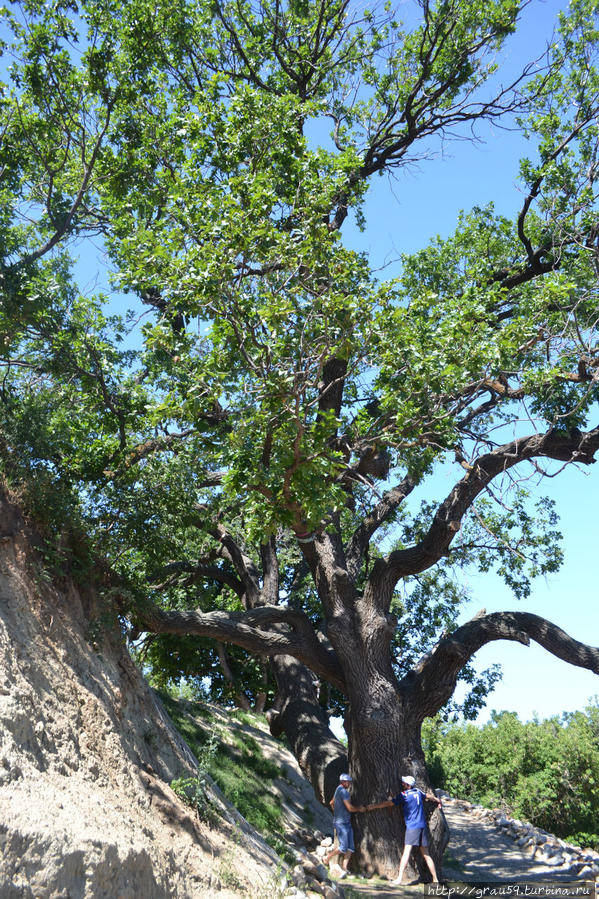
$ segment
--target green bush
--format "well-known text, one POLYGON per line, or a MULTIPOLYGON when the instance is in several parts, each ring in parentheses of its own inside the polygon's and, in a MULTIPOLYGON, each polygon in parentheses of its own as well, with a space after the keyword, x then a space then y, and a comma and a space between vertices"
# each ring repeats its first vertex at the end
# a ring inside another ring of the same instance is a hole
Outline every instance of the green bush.
POLYGON ((200 776, 185 778, 178 778, 172 781, 170 785, 178 797, 199 812, 203 810, 206 804, 206 779, 200 776))
POLYGON ((570 835, 568 841, 583 848, 590 848, 596 851, 599 851, 599 834, 593 833, 580 832, 570 835))
POLYGON ((193 777, 174 779, 170 785, 173 790, 182 800, 202 814, 207 807, 207 775, 213 763, 214 758, 218 750, 218 741, 215 735, 211 734, 207 741, 198 747, 196 754, 198 765, 197 774, 193 777))
POLYGON ((596 701, 583 712, 567 713, 542 721, 521 722, 516 714, 509 712, 493 713, 491 721, 481 728, 471 724, 448 724, 438 720, 424 722, 423 739, 428 766, 435 783, 453 795, 490 807, 500 807, 513 816, 527 821, 578 845, 594 846, 599 843, 599 707, 596 701))

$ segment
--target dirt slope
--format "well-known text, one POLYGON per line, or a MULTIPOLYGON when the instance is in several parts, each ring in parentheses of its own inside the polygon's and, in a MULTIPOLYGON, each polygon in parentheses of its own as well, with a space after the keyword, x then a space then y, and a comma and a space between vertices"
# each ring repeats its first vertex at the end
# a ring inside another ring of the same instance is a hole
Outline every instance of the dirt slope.
POLYGON ((0 896, 4 899, 31 897, 37 899, 168 899, 193 899, 197 897, 272 896, 280 861, 274 853, 217 795, 213 798, 223 815, 212 829, 194 817, 167 786, 173 778, 191 773, 193 760, 124 650, 119 634, 107 631, 92 593, 85 595, 66 576, 61 584, 51 583, 31 545, 31 538, 16 508, 0 494, 0 896))

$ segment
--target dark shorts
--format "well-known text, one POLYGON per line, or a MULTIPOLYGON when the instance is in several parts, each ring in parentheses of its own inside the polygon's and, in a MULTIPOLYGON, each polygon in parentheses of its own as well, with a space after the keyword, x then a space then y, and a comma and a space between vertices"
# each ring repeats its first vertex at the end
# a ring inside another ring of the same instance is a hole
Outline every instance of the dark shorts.
POLYGON ((407 829, 405 833, 404 845, 415 846, 423 846, 428 847, 428 840, 426 830, 425 828, 416 828, 412 829, 407 829))
POLYGON ((355 850, 352 826, 350 822, 334 822, 335 831, 337 835, 339 851, 344 854, 349 851, 354 852, 355 850))

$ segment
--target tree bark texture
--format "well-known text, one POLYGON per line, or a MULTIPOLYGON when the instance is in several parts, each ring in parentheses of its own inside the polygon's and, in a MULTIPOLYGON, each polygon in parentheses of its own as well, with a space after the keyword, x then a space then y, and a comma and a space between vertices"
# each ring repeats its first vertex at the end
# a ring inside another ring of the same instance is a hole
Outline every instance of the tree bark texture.
MULTIPOLYGON (((420 722, 412 716, 397 692, 390 690, 385 698, 379 691, 378 714, 364 715, 364 707, 356 713, 351 705, 346 722, 350 751, 350 770, 354 779, 354 803, 361 805, 382 801, 401 792, 401 775, 410 774, 415 777, 418 787, 426 791, 433 789, 426 770, 421 741, 420 722)), ((356 856, 358 866, 368 871, 395 877, 404 844, 405 825, 401 808, 393 807, 355 816, 356 856)), ((440 873, 444 850, 448 842, 448 832, 444 817, 431 802, 429 829, 430 852, 440 873)), ((420 853, 413 852, 408 869, 409 875, 429 881, 428 869, 421 863, 420 853)))
MULTIPOLYGON (((385 604, 374 603, 365 597, 354 604, 354 615, 338 621, 336 631, 330 636, 343 670, 348 698, 345 726, 349 748, 349 769, 354 779, 352 801, 359 806, 378 802, 401 792, 401 776, 409 774, 415 777, 418 786, 426 791, 433 789, 427 773, 421 741, 422 716, 414 703, 411 692, 403 692, 393 672, 389 647, 390 620, 384 611, 385 604)), ((357 866, 367 871, 395 877, 403 848, 405 827, 401 809, 395 807, 354 815, 357 866)), ((448 841, 448 832, 444 817, 436 808, 429 821, 430 851, 439 872, 444 851, 448 841)), ((431 878, 421 860, 420 853, 413 853, 407 873, 426 881, 431 878)))
MULTIPOLYGON (((432 789, 426 770, 420 735, 420 721, 417 715, 410 714, 392 679, 388 679, 385 689, 381 676, 376 679, 376 690, 367 678, 349 706, 345 724, 352 756, 348 759, 345 748, 330 730, 327 713, 318 702, 315 677, 305 666, 288 656, 275 656, 271 663, 280 690, 268 717, 273 735, 285 734, 303 772, 312 785, 319 800, 326 805, 339 784, 339 774, 350 769, 353 777, 352 800, 356 805, 367 805, 397 794, 401 789, 401 775, 409 773, 416 777, 418 785, 425 790, 432 789), (390 772, 386 779, 380 779, 383 772, 390 772), (378 698, 373 706, 373 694, 378 698)), ((396 877, 403 845, 405 829, 401 809, 396 807, 352 816, 356 845, 355 863, 361 870, 396 877)), ((430 803, 429 832, 430 850, 440 873, 443 854, 448 842, 448 831, 444 816, 430 803)), ((428 880, 430 876, 418 853, 413 853, 407 876, 428 880)))
POLYGON ((329 715, 318 701, 315 675, 292 656, 279 655, 272 658, 271 665, 277 681, 278 691, 273 707, 268 714, 271 732, 275 737, 285 733, 294 755, 304 774, 311 784, 319 801, 327 805, 339 783, 339 776, 349 768, 346 749, 329 728, 329 715))

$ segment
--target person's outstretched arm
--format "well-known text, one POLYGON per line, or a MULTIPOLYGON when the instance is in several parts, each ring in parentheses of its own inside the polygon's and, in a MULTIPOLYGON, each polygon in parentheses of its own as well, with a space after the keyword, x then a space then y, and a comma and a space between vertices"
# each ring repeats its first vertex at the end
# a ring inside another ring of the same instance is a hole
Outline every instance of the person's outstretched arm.
POLYGON ((353 805, 350 801, 344 798, 344 804, 347 810, 351 813, 359 812, 360 813, 367 811, 367 807, 363 806, 358 807, 353 805))
POLYGON ((394 803, 391 799, 388 799, 377 803, 370 804, 364 809, 368 812, 377 809, 382 808, 393 807, 394 803))

